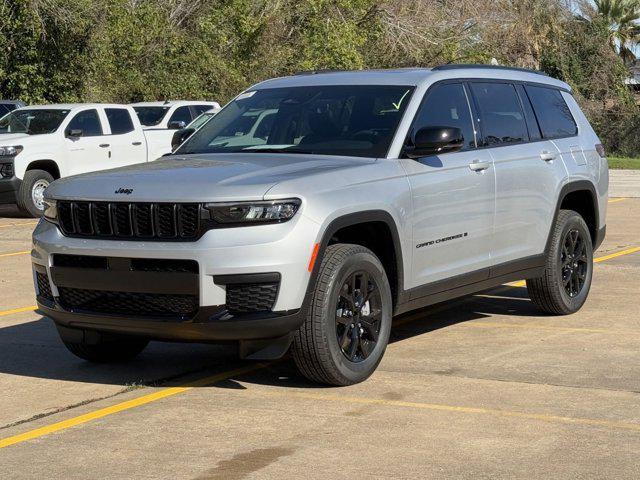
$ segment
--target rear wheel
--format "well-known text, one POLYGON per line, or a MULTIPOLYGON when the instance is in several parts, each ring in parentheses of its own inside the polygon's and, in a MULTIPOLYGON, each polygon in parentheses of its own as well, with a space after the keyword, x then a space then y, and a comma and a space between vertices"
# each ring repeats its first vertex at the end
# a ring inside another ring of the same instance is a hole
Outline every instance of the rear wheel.
POLYGON ((570 210, 561 210, 556 221, 546 262, 545 274, 541 277, 527 280, 527 286, 530 298, 542 311, 557 315, 564 315, 573 313, 579 310, 585 302, 589 292, 593 273, 593 250, 590 232, 584 220, 577 212, 570 210))
POLYGON ((32 217, 40 217, 44 211, 44 193, 46 189, 54 180, 53 176, 44 170, 33 169, 35 170, 28 170, 25 174, 18 193, 17 200, 18 206, 21 212, 32 217))
POLYGON ((62 333, 61 335, 62 341, 68 350, 76 356, 82 359, 95 363, 118 363, 127 361, 132 359, 142 352, 148 344, 149 340, 142 338, 118 335, 109 335, 106 337, 98 337, 90 342, 66 339, 62 333))
POLYGON ((294 361, 303 375, 313 381, 341 386, 362 382, 374 372, 382 358, 388 342, 392 317, 392 304, 390 286, 383 267, 378 258, 368 249, 359 245, 337 244, 328 247, 324 256, 306 320, 294 337, 293 350, 294 361))

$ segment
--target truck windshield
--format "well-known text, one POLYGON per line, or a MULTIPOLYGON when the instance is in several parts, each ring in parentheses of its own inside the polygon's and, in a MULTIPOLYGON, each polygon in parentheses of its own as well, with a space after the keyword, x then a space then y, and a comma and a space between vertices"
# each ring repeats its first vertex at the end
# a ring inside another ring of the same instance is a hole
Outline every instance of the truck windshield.
POLYGON ((0 133, 25 133, 31 135, 47 134, 55 132, 69 113, 68 109, 24 109, 20 110, 16 110, 0 118, 0 133))
POLYGON ((337 86, 311 86, 267 89, 244 92, 230 103, 183 144, 175 153, 180 154, 245 152, 309 153, 314 154, 371 157, 382 157, 386 154, 413 90, 410 86, 341 85, 337 86))
POLYGON ((156 126, 161 122, 168 111, 170 107, 158 106, 147 106, 143 107, 133 107, 139 119, 140 123, 144 126, 156 126))

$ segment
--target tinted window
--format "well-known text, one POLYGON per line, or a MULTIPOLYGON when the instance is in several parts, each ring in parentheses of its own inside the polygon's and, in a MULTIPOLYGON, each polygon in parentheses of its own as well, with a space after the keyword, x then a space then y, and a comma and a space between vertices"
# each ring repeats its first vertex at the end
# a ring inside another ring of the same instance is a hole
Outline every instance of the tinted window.
POLYGON ((475 143, 474 130, 470 113, 470 109, 464 89, 461 84, 445 84, 434 87, 429 91, 418 112, 412 129, 415 131, 425 127, 456 127, 462 129, 466 149, 475 147, 475 143))
POLYGON ((191 112, 189 106, 183 106, 177 108, 171 116, 169 120, 169 123, 173 122, 180 121, 184 122, 185 126, 192 121, 191 112))
POLYGON ((207 111, 212 109, 213 107, 209 105, 194 105, 193 107, 196 113, 196 115, 199 115, 207 111))
POLYGON ((106 108, 105 111, 111 130, 111 134, 123 134, 128 133, 134 130, 134 126, 130 115, 127 109, 106 108))
POLYGON ((5 104, 0 104, 0 116, 2 116, 9 112, 13 110, 14 109, 9 107, 11 107, 11 105, 5 104))
POLYGON ((375 157, 385 156, 413 90, 411 86, 373 85, 332 85, 274 88, 245 92, 232 101, 183 144, 178 150, 179 154, 275 151, 283 153, 310 153, 324 155, 375 157))
POLYGON ((523 85, 517 85, 516 88, 522 104, 528 129, 529 137, 530 141, 537 141, 542 139, 542 137, 538 123, 534 112, 527 94, 525 90, 523 85))
POLYGON ((543 134, 544 138, 555 138, 573 136, 577 134, 577 127, 570 110, 562 96, 561 92, 555 89, 542 87, 527 86, 526 89, 532 104, 543 134))
POLYGON ((94 110, 87 110, 79 113, 72 119, 67 128, 67 130, 82 130, 82 136, 98 136, 103 134, 102 129, 97 110, 93 109, 94 110))
POLYGON ((154 126, 159 124, 165 116, 169 109, 169 107, 151 106, 141 106, 139 107, 134 107, 134 111, 135 111, 138 117, 141 124, 145 126, 154 126))
POLYGON ((484 140, 483 144, 488 146, 523 142, 528 140, 527 128, 522 109, 515 88, 512 84, 494 83, 472 83, 471 87, 480 111, 482 135, 484 140))

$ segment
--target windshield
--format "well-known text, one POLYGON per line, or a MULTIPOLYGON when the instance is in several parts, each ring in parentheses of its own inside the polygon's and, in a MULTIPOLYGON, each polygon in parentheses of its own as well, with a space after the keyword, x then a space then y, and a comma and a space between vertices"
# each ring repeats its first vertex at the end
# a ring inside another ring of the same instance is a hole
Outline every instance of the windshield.
POLYGON ((140 123, 144 126, 156 126, 161 122, 168 111, 170 107, 160 106, 147 106, 143 107, 133 107, 139 119, 140 123))
POLYGON ((303 153, 371 157, 385 156, 414 87, 402 86, 379 86, 343 85, 339 86, 311 86, 267 89, 245 92, 239 96, 208 122, 181 146, 177 153, 184 154, 200 153, 255 152, 303 153))
POLYGON ((70 110, 54 109, 24 109, 20 110, 16 110, 6 115, 0 119, 0 133, 25 133, 31 135, 47 134, 55 132, 68 114, 70 110))
POLYGON ((212 118, 215 114, 211 113, 204 113, 202 114, 192 121, 193 122, 187 126, 190 128, 192 128, 196 130, 206 123, 208 120, 212 118))

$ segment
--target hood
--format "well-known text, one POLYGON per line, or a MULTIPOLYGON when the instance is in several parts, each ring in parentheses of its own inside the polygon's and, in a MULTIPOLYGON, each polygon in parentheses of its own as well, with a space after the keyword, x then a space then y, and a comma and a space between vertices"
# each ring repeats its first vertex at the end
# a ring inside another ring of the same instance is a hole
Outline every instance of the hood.
POLYGON ((25 133, 0 133, 0 145, 14 145, 18 141, 25 139, 30 139, 32 136, 25 133))
POLYGON ((319 155, 257 153, 236 153, 232 154, 216 154, 167 157, 150 163, 69 177, 54 182, 47 190, 47 196, 56 199, 100 200, 142 202, 202 202, 256 200, 262 199, 267 191, 281 181, 323 173, 329 170, 338 170, 371 163, 376 160, 352 157, 334 157, 319 155), (121 189, 123 193, 115 193, 121 189))

